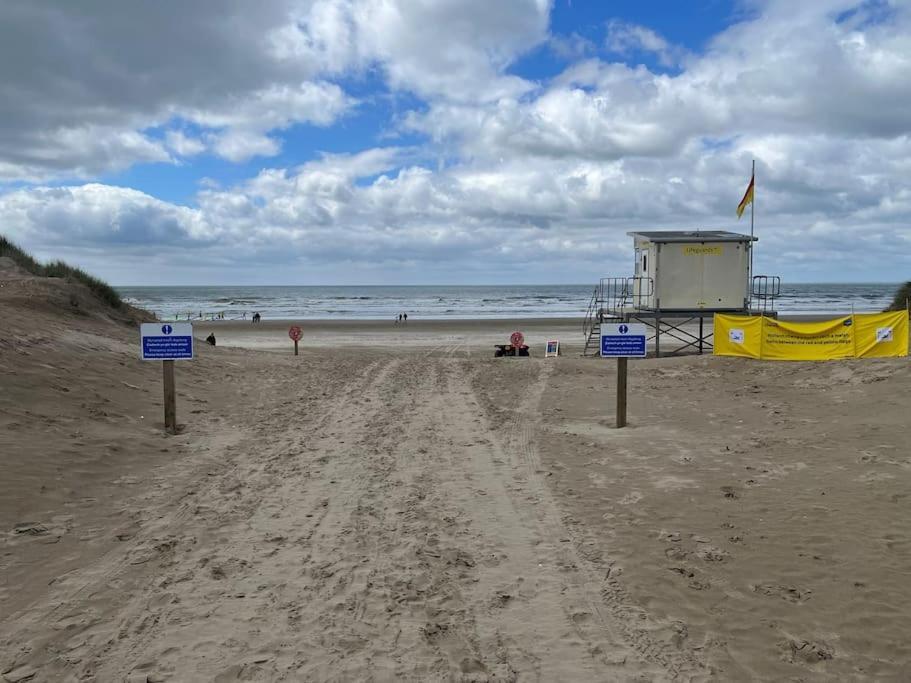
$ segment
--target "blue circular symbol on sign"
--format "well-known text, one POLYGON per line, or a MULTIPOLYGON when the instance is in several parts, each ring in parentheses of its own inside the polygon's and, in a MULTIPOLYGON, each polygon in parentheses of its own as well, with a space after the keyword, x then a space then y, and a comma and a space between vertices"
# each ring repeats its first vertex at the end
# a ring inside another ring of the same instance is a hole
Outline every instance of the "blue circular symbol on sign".
POLYGON ((618 331, 622 334, 626 334, 629 330, 628 326, 626 325, 620 325, 618 329, 618 331))
POLYGON ((173 330, 172 326, 166 324, 162 326, 162 333, 166 335, 170 335, 173 330))

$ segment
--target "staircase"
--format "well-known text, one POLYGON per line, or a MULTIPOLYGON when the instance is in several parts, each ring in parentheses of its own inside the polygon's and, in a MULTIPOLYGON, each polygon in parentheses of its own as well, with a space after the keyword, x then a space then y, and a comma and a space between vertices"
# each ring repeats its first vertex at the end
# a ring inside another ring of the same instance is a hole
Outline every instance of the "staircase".
POLYGON ((600 304, 598 301, 598 288, 596 288, 593 294, 583 321, 583 333, 585 340, 585 344, 583 352, 583 356, 596 355, 600 352, 600 335, 601 319, 600 304))
POLYGON ((585 340, 583 356, 595 356, 600 355, 600 345, 601 327, 603 323, 618 323, 625 319, 616 314, 622 310, 627 301, 630 291, 625 279, 605 278, 595 287, 584 318, 582 327, 585 340), (623 285, 618 287, 614 280, 623 280, 623 285))

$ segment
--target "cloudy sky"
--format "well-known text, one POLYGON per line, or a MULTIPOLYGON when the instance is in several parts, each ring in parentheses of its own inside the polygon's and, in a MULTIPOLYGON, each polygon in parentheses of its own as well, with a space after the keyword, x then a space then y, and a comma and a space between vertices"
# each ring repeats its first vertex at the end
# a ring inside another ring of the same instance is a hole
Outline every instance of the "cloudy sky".
POLYGON ((4 0, 0 5, 0 230, 43 258, 63 257, 119 284, 585 283, 631 272, 630 229, 725 229, 749 232, 749 213, 738 221, 735 211, 756 159, 757 270, 795 281, 896 281, 911 278, 911 3, 907 0, 655 0, 162 0, 134 3, 115 0, 4 0))

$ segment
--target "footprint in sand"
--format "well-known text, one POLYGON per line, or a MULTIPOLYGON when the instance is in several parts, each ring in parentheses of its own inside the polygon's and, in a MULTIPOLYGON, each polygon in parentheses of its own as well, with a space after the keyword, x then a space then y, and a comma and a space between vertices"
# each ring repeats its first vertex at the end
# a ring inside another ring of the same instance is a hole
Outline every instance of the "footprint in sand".
POLYGON ((823 642, 815 642, 804 640, 799 640, 789 639, 780 643, 779 646, 782 652, 782 658, 789 663, 807 663, 811 664, 833 659, 834 655, 834 648, 823 642))
POLYGON ((723 494, 726 499, 735 499, 739 498, 739 494, 735 488, 731 486, 722 486, 721 490, 723 494))
POLYGON ((729 553, 720 548, 713 546, 700 545, 696 551, 696 556, 700 559, 706 562, 723 562, 730 558, 729 553))
POLYGON ((757 584, 751 586, 752 591, 759 594, 779 598, 792 603, 803 603, 809 599, 812 591, 808 589, 804 589, 794 586, 789 586, 769 583, 771 584, 757 584))

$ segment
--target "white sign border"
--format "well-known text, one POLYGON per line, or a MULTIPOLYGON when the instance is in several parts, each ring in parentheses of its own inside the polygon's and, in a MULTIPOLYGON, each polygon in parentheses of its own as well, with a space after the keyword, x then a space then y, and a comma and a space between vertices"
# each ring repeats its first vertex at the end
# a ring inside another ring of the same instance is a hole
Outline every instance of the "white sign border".
POLYGON ((599 356, 603 358, 643 358, 647 357, 648 349, 648 326, 644 323, 635 323, 622 322, 618 323, 607 323, 601 325, 599 345, 599 356), (609 355, 605 356, 603 353, 603 341, 604 337, 639 337, 643 338, 643 348, 644 352, 642 354, 619 356, 621 355, 609 355), (625 334, 618 332, 621 325, 628 327, 629 331, 625 334), (604 328, 608 329, 607 333, 604 328))
POLYGON ((192 323, 184 322, 164 322, 140 323, 140 358, 144 361, 164 361, 169 360, 174 361, 195 360, 195 339, 193 335, 193 327, 192 323), (190 357, 184 356, 172 358, 158 358, 146 357, 144 350, 144 345, 143 340, 149 337, 188 337, 190 340, 190 357), (162 334, 161 328, 166 325, 171 326, 173 330, 171 334, 167 335, 162 334), (153 330, 157 333, 153 334, 147 334, 147 332, 153 330))

